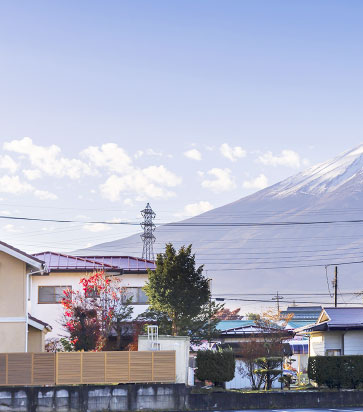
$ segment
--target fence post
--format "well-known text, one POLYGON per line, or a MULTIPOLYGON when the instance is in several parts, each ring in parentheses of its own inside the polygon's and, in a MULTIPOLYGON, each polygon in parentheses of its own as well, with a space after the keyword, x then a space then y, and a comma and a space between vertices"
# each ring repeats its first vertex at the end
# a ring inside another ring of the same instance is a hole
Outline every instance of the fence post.
POLYGON ((80 355, 81 355, 80 360, 80 379, 82 385, 83 383, 83 353, 85 352, 81 352, 80 355))
POLYGON ((152 352, 152 382, 154 382, 154 352, 152 352))
POLYGON ((34 353, 32 353, 31 356, 32 356, 31 371, 31 385, 35 384, 34 383, 34 353))
POLYGON ((6 352, 5 360, 6 364, 5 362, 6 367, 5 365, 6 370, 5 371, 5 381, 7 386, 8 384, 8 355, 6 352))
POLYGON ((105 350, 104 355, 104 382, 107 383, 107 379, 106 375, 107 371, 107 353, 105 350))
POLYGON ((131 353, 129 349, 128 358, 128 379, 129 383, 131 379, 131 356, 130 352, 131 353))
POLYGON ((57 351, 55 354, 55 361, 56 365, 55 370, 55 382, 56 386, 58 383, 59 373, 58 366, 59 368, 58 363, 59 354, 57 351))

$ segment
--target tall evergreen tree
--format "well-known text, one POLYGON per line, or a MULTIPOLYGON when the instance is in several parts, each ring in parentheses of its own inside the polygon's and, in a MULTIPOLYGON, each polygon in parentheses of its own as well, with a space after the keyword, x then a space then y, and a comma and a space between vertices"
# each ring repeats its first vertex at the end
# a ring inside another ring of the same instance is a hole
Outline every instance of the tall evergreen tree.
MULTIPOLYGON (((164 253, 158 254, 156 261, 156 268, 155 272, 149 271, 149 280, 144 288, 149 300, 151 318, 159 320, 163 329, 167 330, 170 324, 170 331, 173 336, 184 334, 194 337, 205 338, 212 334, 219 319, 214 319, 214 315, 223 306, 212 303, 211 298, 208 279, 203 274, 203 266, 195 267, 195 256, 192 252, 190 244, 188 247, 182 246, 178 253, 170 242, 166 247, 164 253)), ((149 316, 145 312, 144 317, 149 316)))

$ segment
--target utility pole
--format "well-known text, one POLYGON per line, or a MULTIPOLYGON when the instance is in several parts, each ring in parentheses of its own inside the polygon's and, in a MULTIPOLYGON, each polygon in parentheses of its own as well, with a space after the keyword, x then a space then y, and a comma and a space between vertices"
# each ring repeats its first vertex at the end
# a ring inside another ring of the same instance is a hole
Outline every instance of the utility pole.
POLYGON ((141 237, 143 241, 143 248, 142 257, 143 259, 154 260, 153 244, 155 241, 155 237, 153 233, 156 227, 153 221, 156 215, 148 203, 145 208, 145 209, 141 211, 141 214, 144 218, 144 222, 140 224, 144 231, 141 237))
POLYGON ((338 283, 338 268, 339 267, 335 266, 335 274, 333 283, 334 287, 334 307, 337 307, 337 301, 338 283))
POLYGON ((272 298, 272 300, 276 300, 277 306, 278 315, 280 312, 280 308, 279 304, 280 300, 282 300, 284 297, 278 294, 280 293, 277 290, 276 296, 272 298))

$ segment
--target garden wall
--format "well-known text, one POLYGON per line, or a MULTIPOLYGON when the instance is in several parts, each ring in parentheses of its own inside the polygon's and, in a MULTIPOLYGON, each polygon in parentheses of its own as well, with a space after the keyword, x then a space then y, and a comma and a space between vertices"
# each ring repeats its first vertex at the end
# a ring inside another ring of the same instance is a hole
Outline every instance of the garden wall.
POLYGON ((363 390, 321 391, 276 392, 264 393, 217 392, 204 394, 198 393, 191 393, 191 388, 187 388, 182 384, 124 384, 122 385, 85 385, 46 387, 29 386, 25 387, 0 387, 0 411, 17 412, 65 412, 146 411, 202 411, 248 409, 287 409, 310 408, 332 408, 363 407, 363 390))

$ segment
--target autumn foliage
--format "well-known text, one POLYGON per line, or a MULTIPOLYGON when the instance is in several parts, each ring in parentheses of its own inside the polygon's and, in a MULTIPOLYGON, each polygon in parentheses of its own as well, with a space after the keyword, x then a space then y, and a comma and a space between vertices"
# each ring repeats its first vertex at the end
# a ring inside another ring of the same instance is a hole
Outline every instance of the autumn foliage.
POLYGON ((76 291, 68 289, 64 291, 64 296, 61 302, 64 310, 62 325, 69 336, 69 340, 74 350, 94 351, 98 351, 102 350, 108 336, 110 335, 112 328, 117 330, 117 324, 122 320, 129 318, 132 312, 131 299, 126 296, 125 288, 121 287, 120 282, 117 278, 106 277, 103 271, 93 274, 80 280, 81 289, 76 291))

